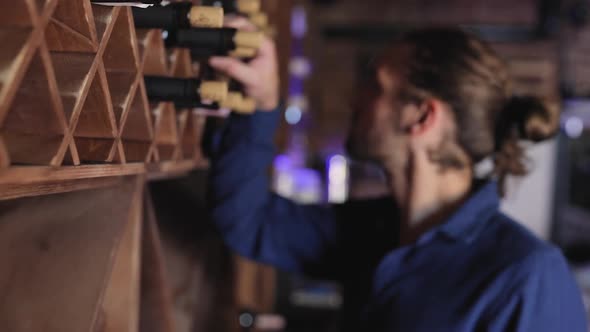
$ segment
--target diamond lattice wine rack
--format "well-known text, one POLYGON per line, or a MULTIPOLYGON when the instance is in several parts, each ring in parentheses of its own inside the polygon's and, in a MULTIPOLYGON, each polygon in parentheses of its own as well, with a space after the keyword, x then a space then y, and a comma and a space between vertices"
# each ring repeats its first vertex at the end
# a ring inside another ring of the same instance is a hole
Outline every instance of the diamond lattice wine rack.
POLYGON ((79 332, 86 331, 177 331, 173 317, 173 304, 156 220, 145 181, 182 175, 206 166, 200 151, 200 139, 204 118, 188 110, 175 110, 172 104, 149 104, 143 80, 143 72, 182 77, 196 76, 187 50, 165 50, 159 30, 136 31, 130 8, 95 5, 88 0, 0 0, 0 187, 0 324, 5 331, 79 332))
POLYGON ((142 77, 144 73, 184 77, 195 76, 187 50, 166 51, 159 30, 135 31, 130 8, 94 5, 87 0, 20 0, 15 2, 2 1, 0 5, 0 37, 3 45, 0 51, 0 164, 3 170, 0 174, 0 184, 6 176, 17 182, 15 176, 34 175, 39 172, 57 172, 63 176, 70 171, 73 179, 85 178, 87 174, 80 174, 80 170, 102 172, 144 173, 192 169, 202 164, 199 139, 204 119, 188 110, 177 111, 168 103, 152 104, 148 102, 142 77))

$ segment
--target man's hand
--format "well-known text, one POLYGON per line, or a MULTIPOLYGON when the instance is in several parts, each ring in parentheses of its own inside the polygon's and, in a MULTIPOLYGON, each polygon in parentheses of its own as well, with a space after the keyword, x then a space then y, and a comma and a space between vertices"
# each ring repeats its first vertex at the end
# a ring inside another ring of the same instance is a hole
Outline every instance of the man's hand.
MULTIPOLYGON (((245 93, 256 100, 258 109, 264 111, 269 111, 273 110, 278 106, 279 100, 279 80, 277 58, 275 45, 273 41, 267 37, 265 37, 257 56, 247 64, 237 59, 226 57, 212 57, 209 62, 212 67, 224 73, 243 84, 245 93)), ((243 30, 253 30, 254 26, 249 23, 245 18, 234 18, 225 25, 243 30)))

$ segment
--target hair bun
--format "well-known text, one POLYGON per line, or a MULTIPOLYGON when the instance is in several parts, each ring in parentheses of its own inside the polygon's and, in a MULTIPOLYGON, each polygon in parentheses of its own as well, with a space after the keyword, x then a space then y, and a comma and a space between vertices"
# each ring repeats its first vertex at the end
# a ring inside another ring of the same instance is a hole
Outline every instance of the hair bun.
POLYGON ((508 101, 502 112, 498 123, 499 139, 501 140, 510 136, 515 128, 520 139, 529 140, 535 142, 539 142, 554 136, 558 129, 559 121, 559 106, 555 103, 550 103, 533 96, 513 96, 508 101))

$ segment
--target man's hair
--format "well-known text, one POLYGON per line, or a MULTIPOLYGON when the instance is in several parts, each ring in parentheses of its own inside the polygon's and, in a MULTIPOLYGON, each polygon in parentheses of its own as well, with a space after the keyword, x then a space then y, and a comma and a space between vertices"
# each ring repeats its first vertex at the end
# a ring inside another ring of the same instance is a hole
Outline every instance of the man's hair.
POLYGON ((558 127, 559 107, 551 107, 537 98, 530 96, 512 96, 509 76, 506 64, 487 43, 464 31, 453 28, 427 28, 409 32, 396 42, 393 49, 397 49, 398 55, 391 54, 381 59, 382 63, 401 76, 402 81, 400 95, 401 101, 418 103, 427 98, 437 98, 449 105, 453 114, 457 127, 456 141, 469 157, 472 163, 476 163, 491 155, 495 163, 495 174, 498 178, 501 193, 503 193, 506 175, 525 175, 527 171, 523 150, 519 144, 519 140, 541 141, 554 135, 558 127), (399 50, 403 48, 403 58, 400 62, 399 50))

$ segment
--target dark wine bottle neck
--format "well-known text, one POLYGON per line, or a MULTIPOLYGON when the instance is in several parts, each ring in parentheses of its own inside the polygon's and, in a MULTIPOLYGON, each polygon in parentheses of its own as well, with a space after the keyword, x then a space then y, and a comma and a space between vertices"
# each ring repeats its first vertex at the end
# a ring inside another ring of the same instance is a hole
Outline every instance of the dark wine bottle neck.
POLYGON ((166 77, 156 76, 145 76, 144 78, 148 100, 155 102, 164 102, 168 101, 180 103, 191 103, 196 102, 200 103, 201 99, 198 91, 201 81, 196 79, 186 79, 166 77))
POLYGON ((205 61, 201 61, 199 65, 199 75, 202 80, 222 80, 228 82, 228 90, 234 92, 244 92, 244 88, 242 84, 238 81, 230 78, 220 73, 213 68, 205 61))
POLYGON ((218 6, 224 8, 225 13, 232 14, 237 14, 250 15, 261 11, 261 0, 202 0, 201 3, 202 5, 211 6, 218 6))
POLYGON ((186 102, 184 101, 182 102, 176 102, 174 103, 175 107, 177 110, 199 108, 209 110, 218 110, 220 109, 220 105, 216 102, 208 104, 203 103, 199 101, 186 102))
POLYGON ((217 29, 201 28, 193 28, 191 29, 181 29, 174 31, 172 30, 168 31, 165 41, 167 47, 179 47, 188 48, 192 50, 201 50, 208 55, 226 55, 237 47, 236 46, 234 39, 237 30, 232 28, 221 28, 217 29))
POLYGON ((148 98, 152 101, 157 102, 170 101, 178 103, 185 103, 218 102, 223 101, 227 98, 228 92, 228 83, 221 81, 205 81, 198 79, 189 79, 155 76, 146 76, 144 77, 148 98))
POLYGON ((138 28, 143 28, 150 29, 154 28, 159 29, 168 29, 170 30, 182 28, 190 28, 191 26, 188 15, 192 5, 191 3, 178 3, 165 6, 155 6, 147 8, 138 8, 136 7, 132 8, 135 25, 138 28))
POLYGON ((165 1, 161 0, 91 0, 92 3, 108 3, 117 4, 122 3, 129 4, 127 3, 147 4, 156 5, 161 3, 165 1))
POLYGON ((213 110, 221 108, 217 102, 204 103, 198 91, 200 89, 202 81, 197 79, 188 79, 154 76, 145 76, 144 78, 148 99, 152 102, 173 102, 177 110, 189 108, 201 108, 213 110))
POLYGON ((199 64, 199 74, 202 79, 207 80, 212 80, 217 79, 219 74, 214 68, 210 66, 206 60, 205 61, 201 61, 199 64))
POLYGON ((221 7, 223 8, 225 13, 230 14, 232 14, 239 13, 237 3, 235 0, 229 0, 231 1, 223 0, 201 0, 201 4, 209 6, 214 6, 221 7))
POLYGON ((244 88, 243 84, 236 80, 232 79, 228 82, 229 89, 232 91, 240 92, 244 92, 244 88))
POLYGON ((133 7, 133 14, 136 28, 150 28, 170 30, 183 29, 194 27, 219 28, 223 27, 224 12, 222 8, 203 6, 195 6, 190 2, 180 2, 162 6, 153 6, 146 8, 133 7))

